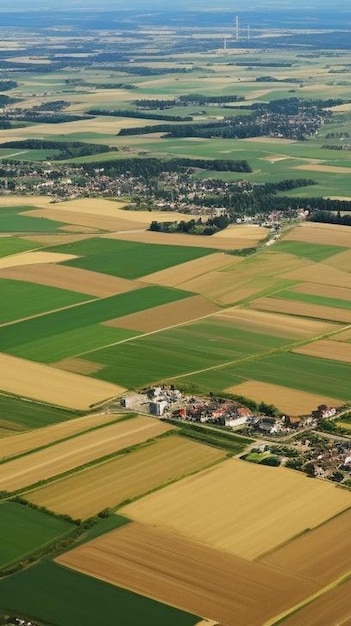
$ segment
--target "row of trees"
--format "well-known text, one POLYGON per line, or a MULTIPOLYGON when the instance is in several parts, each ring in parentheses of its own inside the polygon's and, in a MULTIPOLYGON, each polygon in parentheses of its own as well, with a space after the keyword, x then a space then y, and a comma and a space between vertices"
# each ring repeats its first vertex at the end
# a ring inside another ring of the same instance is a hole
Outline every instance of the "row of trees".
POLYGON ((174 233, 178 232, 196 235, 201 235, 210 236, 226 228, 230 223, 230 217, 225 215, 207 219, 204 223, 202 218, 185 221, 164 222, 152 221, 149 227, 150 232, 151 231, 170 233, 174 233))
POLYGON ((176 158, 167 160, 152 158, 132 158, 83 164, 84 170, 93 172, 97 168, 103 167, 106 175, 110 176, 123 174, 127 174, 146 178, 149 183, 153 178, 164 172, 170 172, 181 173, 191 168, 195 168, 218 171, 228 171, 248 173, 253 171, 247 161, 219 160, 211 160, 187 158, 176 158))
POLYGON ((49 151, 53 150, 57 150, 57 154, 50 154, 50 160, 64 160, 108 152, 117 150, 113 148, 100 144, 91 144, 83 142, 61 142, 52 140, 30 139, 25 140, 12 141, 2 144, 2 148, 9 148, 33 150, 45 150, 49 151))
MULTIPOLYGON (((126 110, 114 110, 100 109, 92 109, 87 112, 91 115, 100 116, 107 116, 120 117, 141 119, 145 119, 162 120, 170 122, 179 122, 192 121, 193 118, 190 116, 180 116, 170 115, 158 113, 146 113, 142 111, 126 110)), ((127 133, 119 133, 122 134, 129 134, 127 133)))

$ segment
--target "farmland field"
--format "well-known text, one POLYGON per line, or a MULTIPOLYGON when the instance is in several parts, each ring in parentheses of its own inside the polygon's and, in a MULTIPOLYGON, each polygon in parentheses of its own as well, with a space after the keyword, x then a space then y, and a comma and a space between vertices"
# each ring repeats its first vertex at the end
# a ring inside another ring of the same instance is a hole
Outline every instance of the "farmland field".
POLYGON ((349 247, 350 242, 349 237, 349 231, 347 226, 341 226, 329 224, 317 223, 307 223, 299 226, 288 233, 285 237, 286 242, 290 240, 330 246, 332 240, 334 246, 344 246, 349 247))
POLYGON ((0 258, 10 255, 27 251, 40 246, 36 246, 34 242, 32 243, 23 239, 18 238, 14 237, 4 237, 0 239, 0 258))
POLYGON ((322 623, 332 626, 349 626, 351 622, 350 598, 351 588, 351 581, 346 582, 332 589, 307 605, 303 608, 295 612, 281 622, 285 626, 299 626, 302 624, 308 624, 308 626, 318 626, 322 623))
POLYGON ((338 341, 339 342, 324 340, 319 340, 293 351, 299 354, 305 354, 310 356, 333 360, 351 364, 351 344, 346 342, 338 341))
POLYGON ((44 365, 0 353, 0 369, 2 373, 1 388, 5 393, 19 396, 58 406, 76 410, 88 410, 94 405, 121 394, 124 389, 116 385, 92 380, 80 375, 63 371, 44 365), (45 385, 42 384, 45 379, 45 385))
POLYGON ((0 581, 0 604, 3 610, 13 613, 25 615, 34 620, 59 626, 76 626, 83 623, 87 626, 96 626, 102 619, 105 626, 116 626, 116 613, 125 626, 143 626, 146 619, 149 624, 173 626, 194 626, 200 621, 197 617, 133 593, 112 586, 87 576, 79 574, 49 562, 44 562, 0 581))
POLYGON ((16 427, 20 430, 34 428, 38 428, 72 419, 78 416, 79 412, 56 407, 49 404, 41 404, 27 398, 8 395, 0 392, 0 423, 3 429, 5 423, 11 435, 11 429, 16 427))
POLYGON ((316 585, 285 573, 203 546, 166 531, 133 523, 123 527, 59 557, 57 562, 86 574, 156 599, 229 626, 246 626, 259 623, 302 599, 317 589, 316 585), (275 593, 279 587, 279 598, 275 593))
POLYGON ((292 230, 291 239, 278 242, 274 247, 275 251, 280 251, 291 254, 317 262, 322 261, 339 253, 346 251, 346 247, 343 251, 342 247, 335 245, 324 245, 316 243, 299 241, 295 241, 292 239, 294 231, 292 230))
POLYGON ((346 491, 339 490, 333 485, 311 480, 300 474, 281 468, 260 467, 235 459, 231 459, 199 474, 188 478, 123 508, 120 513, 143 524, 155 525, 181 534, 191 539, 241 557, 252 560, 308 529, 317 526, 339 512, 351 506, 351 495, 346 491))
POLYGON ((69 291, 62 289, 34 284, 21 281, 16 281, 0 278, 0 287, 2 300, 0 314, 0 324, 11 322, 17 319, 33 316, 53 310, 70 306, 81 303, 90 299, 89 296, 78 294, 73 291, 69 291))
POLYGON ((276 313, 281 313, 289 315, 294 315, 302 317, 312 318, 318 320, 326 320, 347 324, 351 324, 351 314, 350 310, 344 310, 340 308, 328 306, 324 306, 319 304, 313 304, 306 302, 300 302, 294 299, 290 300, 286 300, 278 298, 265 297, 267 298, 260 298, 251 303, 252 308, 262 311, 268 311, 276 313))
POLYGON ((140 443, 170 430, 171 426, 146 417, 140 417, 124 422, 107 425, 97 430, 92 431, 62 442, 50 447, 0 465, 0 490, 13 491, 53 477, 100 458, 106 456, 133 445, 140 443))
MULTIPOLYGON (((54 443, 74 435, 113 421, 118 417, 110 414, 93 414, 66 421, 65 422, 44 427, 20 434, 8 436, 0 440, 0 455, 2 459, 18 455, 31 450, 54 443)), ((0 420, 0 427, 2 423, 0 420)))
POLYGON ((349 572, 350 568, 349 556, 351 548, 351 539, 348 531, 351 518, 351 511, 349 510, 316 528, 311 530, 292 541, 263 557, 259 562, 284 571, 288 570, 290 574, 301 576, 305 579, 323 586, 349 572))
POLYGON ((15 561, 23 558, 30 553, 40 548, 66 534, 70 532, 73 528, 72 524, 66 521, 59 519, 47 514, 13 502, 0 503, 0 530, 2 538, 0 556, 0 567, 4 567, 15 561))
POLYGON ((170 481, 178 480, 186 475, 200 470, 225 458, 225 452, 172 435, 141 449, 82 471, 52 484, 27 493, 26 498, 34 503, 59 513, 68 513, 73 517, 84 518, 89 517, 106 508, 114 508, 128 499, 140 496, 170 481), (67 500, 67 493, 71 493, 71 498, 67 500))
POLYGON ((55 232, 63 226, 64 226, 64 222, 55 221, 47 219, 39 219, 31 217, 29 214, 32 207, 25 206, 21 207, 14 207, 9 208, 7 207, 0 207, 0 231, 3 232, 27 233, 34 232, 55 232))

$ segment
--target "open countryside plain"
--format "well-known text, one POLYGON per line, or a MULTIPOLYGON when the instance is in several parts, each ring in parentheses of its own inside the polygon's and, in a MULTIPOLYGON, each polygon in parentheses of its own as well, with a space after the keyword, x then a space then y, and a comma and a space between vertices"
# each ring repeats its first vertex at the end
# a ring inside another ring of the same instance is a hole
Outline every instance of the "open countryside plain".
POLYGON ((164 530, 133 523, 125 526, 60 557, 57 562, 81 572, 202 616, 228 626, 244 626, 260 623, 282 610, 291 606, 317 590, 316 585, 282 572, 217 551, 164 530))
POLYGON ((163 485, 181 478, 225 459, 225 452, 172 435, 143 448, 109 461, 104 462, 46 486, 27 493, 26 497, 29 501, 59 513, 66 513, 76 518, 84 518, 89 517, 106 508, 114 508, 125 501, 144 494, 163 485), (71 493, 71 499, 67 501, 67 493, 71 493))
POLYGON ((97 459, 114 453, 119 450, 131 446, 168 431, 171 427, 146 417, 139 417, 127 421, 106 426, 96 431, 90 432, 48 448, 8 462, 0 466, 0 485, 2 489, 9 491, 19 489, 68 471, 97 459))

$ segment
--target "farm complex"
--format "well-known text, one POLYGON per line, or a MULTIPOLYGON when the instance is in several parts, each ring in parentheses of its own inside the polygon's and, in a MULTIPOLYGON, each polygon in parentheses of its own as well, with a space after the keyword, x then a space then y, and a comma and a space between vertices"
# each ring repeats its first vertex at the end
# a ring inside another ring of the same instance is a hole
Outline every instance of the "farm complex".
POLYGON ((350 626, 351 418, 351 168, 350 13, 342 8, 327 11, 304 6, 300 15, 291 0, 275 10, 267 0, 257 0, 253 10, 240 1, 235 16, 224 1, 215 6, 181 2, 172 8, 147 0, 129 7, 107 0, 92 8, 92 0, 60 3, 3 0, 0 14, 0 380, 0 626, 350 626))

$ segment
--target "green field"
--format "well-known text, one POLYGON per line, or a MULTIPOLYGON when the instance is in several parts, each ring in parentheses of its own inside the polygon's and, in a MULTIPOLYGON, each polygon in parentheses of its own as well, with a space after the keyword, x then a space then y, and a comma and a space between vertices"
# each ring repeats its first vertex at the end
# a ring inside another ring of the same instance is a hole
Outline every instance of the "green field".
POLYGON ((297 354, 287 352, 228 366, 184 378, 184 382, 215 391, 220 391, 234 385, 239 384, 247 380, 255 380, 270 383, 346 401, 351 401, 351 391, 349 382, 351 375, 351 365, 339 362, 297 354))
POLYGON ((70 331, 52 335, 43 339, 26 343, 10 350, 13 355, 45 363, 52 363, 62 359, 79 355, 113 344, 138 335, 138 331, 132 331, 125 329, 114 328, 97 324, 90 326, 86 326, 70 331))
MULTIPOLYGON (((145 244, 119 240, 94 238, 92 239, 47 249, 54 252, 72 254, 82 257, 64 263, 68 265, 129 279, 133 279, 213 253, 213 249, 166 245, 145 244)), ((150 213, 150 223, 153 217, 150 213)), ((125 217, 128 219, 128 212, 125 217)))
POLYGON ((60 341, 59 334, 75 331, 119 317, 192 296, 191 292, 184 292, 180 290, 153 286, 137 290, 90 302, 60 311, 46 314, 39 317, 17 323, 0 329, 0 350, 7 352, 22 345, 36 341, 41 341, 55 335, 59 345, 60 341))
POLYGON ((0 324, 4 324, 19 319, 40 314, 53 310, 81 303, 88 300, 92 300, 93 297, 49 286, 38 285, 34 283, 5 279, 0 279, 1 304, 0 311, 0 324))
POLYGON ((28 216, 25 213, 36 208, 32 206, 23 206, 10 208, 4 207, 0 207, 0 232, 11 232, 26 233, 33 232, 46 233, 55 232, 66 224, 47 219, 28 216))
POLYGON ((204 321, 197 323, 161 332, 123 344, 106 348, 89 354, 87 359, 107 366, 93 375, 109 382, 114 382, 130 388, 138 387, 170 377, 177 376, 185 373, 244 358, 251 355, 261 354, 273 349, 282 347, 288 343, 288 339, 248 332, 241 329, 236 329, 233 325, 211 321, 204 321))
POLYGON ((5 502, 0 505, 0 531, 1 537, 0 562, 0 568, 20 559, 50 543, 61 536, 70 532, 74 527, 68 522, 47 514, 13 502, 5 502))
POLYGON ((82 413, 71 411, 56 407, 51 406, 47 404, 41 404, 25 398, 20 398, 8 395, 4 395, 0 393, 0 421, 16 423, 23 428, 37 428, 74 418, 82 413))
POLYGON ((2 237, 0 240, 0 258, 14 254, 24 252, 31 250, 35 248, 40 248, 40 245, 33 242, 32 243, 23 239, 12 237, 2 237))
POLYGON ((317 262, 319 262, 339 253, 347 250, 347 248, 334 245, 325 245, 301 242, 297 241, 280 241, 274 245, 274 251, 279 252, 288 253, 317 262))
POLYGON ((50 562, 44 562, 0 581, 0 610, 25 616, 29 619, 54 626, 115 626, 119 624, 123 626, 194 626, 201 618, 136 594, 113 586, 88 576, 77 573, 50 562))

